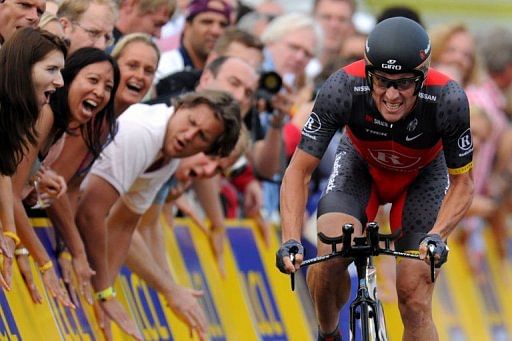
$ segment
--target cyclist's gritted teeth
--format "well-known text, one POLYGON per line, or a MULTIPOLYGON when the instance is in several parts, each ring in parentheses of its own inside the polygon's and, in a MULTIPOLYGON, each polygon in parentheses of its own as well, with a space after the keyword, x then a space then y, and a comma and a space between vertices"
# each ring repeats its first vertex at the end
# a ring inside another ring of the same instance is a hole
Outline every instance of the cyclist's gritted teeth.
POLYGON ((390 112, 394 112, 399 110, 403 103, 402 102, 398 103, 391 103, 385 100, 383 101, 386 107, 390 112))

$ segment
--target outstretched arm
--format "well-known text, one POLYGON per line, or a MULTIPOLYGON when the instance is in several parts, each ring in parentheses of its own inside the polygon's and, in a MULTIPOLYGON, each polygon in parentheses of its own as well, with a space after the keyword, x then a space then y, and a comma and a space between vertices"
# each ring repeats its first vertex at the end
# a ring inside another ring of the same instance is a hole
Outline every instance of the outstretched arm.
POLYGON ((161 205, 152 205, 150 209, 145 213, 144 218, 139 221, 139 226, 133 236, 126 261, 126 265, 135 273, 148 284, 164 296, 168 305, 181 320, 188 325, 191 331, 195 330, 198 334, 201 340, 205 340, 207 332, 207 320, 198 300, 203 295, 202 291, 196 290, 179 285, 174 280, 170 272, 166 257, 162 228, 159 223, 161 205), (143 231, 140 230, 144 221, 143 231))
MULTIPOLYGON (((282 232, 282 243, 292 239, 300 242, 301 236, 304 212, 306 205, 308 188, 312 173, 317 166, 320 160, 298 148, 294 154, 284 176, 281 188, 280 200, 282 232)), ((295 267, 291 262, 289 257, 284 257, 283 261, 287 272, 293 272, 299 267, 303 256, 298 254, 296 260, 295 267)))
MULTIPOLYGON (((0 220, 1 232, 10 232, 16 234, 13 209, 13 196, 11 178, 7 176, 0 175, 0 220)), ((5 289, 10 290, 12 275, 12 264, 15 245, 15 241, 11 238, 4 238, 3 233, 0 237, 0 249, 4 256, 4 260, 2 265, 2 269, 0 279, 0 285, 5 289)))
POLYGON ((97 293, 102 293, 99 298, 102 309, 113 320, 127 333, 142 341, 142 336, 135 323, 126 312, 123 306, 115 297, 112 286, 120 267, 125 260, 131 237, 139 216, 126 207, 120 198, 120 194, 111 184, 101 177, 94 174, 89 174, 77 209, 76 222, 79 230, 83 238, 87 254, 96 274, 93 278, 93 287, 97 293))
MULTIPOLYGON (((14 200, 14 213, 16 228, 22 242, 29 250, 32 256, 40 269, 43 281, 52 296, 60 300, 66 306, 73 306, 67 293, 60 283, 56 274, 49 256, 34 230, 26 213, 22 202, 23 196, 22 192, 25 185, 28 181, 30 172, 37 159, 38 152, 47 141, 53 122, 53 114, 47 109, 43 109, 41 113, 36 125, 36 130, 38 133, 38 145, 30 145, 17 168, 16 173, 12 176, 12 181, 14 200)), ((32 296, 35 302, 40 302, 40 298, 36 296, 32 296)))
MULTIPOLYGON (((77 291, 84 295, 88 302, 92 304, 92 298, 89 291, 91 276, 95 273, 90 267, 87 258, 83 242, 75 223, 75 213, 72 208, 68 195, 67 194, 55 200, 47 210, 50 219, 61 235, 72 256, 73 267, 77 278, 77 291)), ((86 144, 81 135, 65 134, 52 149, 49 154, 44 160, 44 164, 50 167, 64 178, 68 184, 78 170, 82 162, 86 157, 88 153, 86 144)))
POLYGON ((109 252, 123 251, 119 245, 116 246, 109 250, 110 230, 107 231, 107 222, 110 218, 109 213, 120 196, 117 190, 108 182, 104 179, 94 174, 90 174, 86 180, 87 181, 77 209, 76 222, 78 228, 83 238, 87 254, 96 273, 94 277, 93 284, 96 291, 100 291, 111 286, 109 266, 110 261, 109 252))
POLYGON ((197 195, 197 197, 206 215, 210 222, 211 228, 209 235, 210 241, 219 270, 222 276, 225 276, 224 253, 225 225, 224 227, 224 214, 220 200, 220 180, 218 176, 206 179, 194 179, 193 184, 193 188, 197 195))

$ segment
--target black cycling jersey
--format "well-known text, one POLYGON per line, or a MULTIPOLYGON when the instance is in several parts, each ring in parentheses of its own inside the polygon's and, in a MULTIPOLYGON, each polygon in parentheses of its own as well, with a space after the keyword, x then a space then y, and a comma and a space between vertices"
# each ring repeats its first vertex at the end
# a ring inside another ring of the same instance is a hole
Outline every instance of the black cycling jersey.
POLYGON ((322 156, 335 132, 340 128, 345 127, 336 155, 331 175, 324 193, 318 205, 318 216, 332 212, 340 212, 356 217, 363 225, 375 218, 379 205, 391 202, 390 223, 392 231, 401 230, 400 236, 395 243, 396 250, 416 250, 421 239, 431 229, 434 224, 448 185, 447 173, 460 174, 468 172, 472 165, 472 144, 469 126, 469 107, 466 95, 457 83, 431 68, 419 93, 415 107, 408 115, 393 123, 387 122, 378 111, 372 97, 369 85, 365 78, 365 61, 358 61, 333 74, 323 86, 316 99, 313 111, 302 130, 302 138, 298 148, 318 158, 322 156))
POLYGON ((401 172, 417 171, 430 163, 443 149, 450 174, 458 174, 468 172, 472 165, 472 145, 469 122, 469 105, 464 91, 456 82, 433 69, 429 70, 413 111, 395 123, 388 123, 378 111, 371 96, 370 88, 365 76, 365 62, 360 60, 334 73, 325 83, 317 96, 313 110, 302 131, 302 138, 298 148, 320 159, 335 132, 342 127, 346 127, 346 132, 358 153, 371 165, 377 168, 401 172))

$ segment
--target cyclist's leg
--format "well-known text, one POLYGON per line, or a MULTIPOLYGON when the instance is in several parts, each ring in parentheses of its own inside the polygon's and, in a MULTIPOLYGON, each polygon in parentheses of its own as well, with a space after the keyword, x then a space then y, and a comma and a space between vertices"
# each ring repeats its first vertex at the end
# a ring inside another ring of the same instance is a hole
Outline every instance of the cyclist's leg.
MULTIPOLYGON (((350 277, 347 269, 352 260, 339 257, 331 260, 310 266, 308 271, 307 278, 308 287, 312 298, 319 326, 320 332, 325 333, 329 333, 336 329, 338 323, 340 310, 347 301, 350 295, 350 277)), ((317 224, 318 231, 330 236, 335 236, 340 235, 343 223, 353 223, 356 231, 360 231, 361 223, 353 217, 346 214, 336 213, 328 213, 319 217, 317 224)), ((317 255, 324 255, 331 252, 331 246, 318 241, 317 246, 317 255)))
MULTIPOLYGON (((342 140, 338 148, 332 173, 326 191, 318 205, 318 213, 317 230, 329 236, 339 236, 342 232, 342 226, 347 223, 354 224, 356 234, 361 234, 361 224, 366 224, 366 217, 365 210, 371 193, 371 179, 366 165, 353 149, 352 145, 346 140, 342 140)), ((327 334, 336 329, 339 318, 339 311, 350 295, 350 279, 347 269, 350 261, 342 258, 338 258, 328 261, 313 265, 309 269, 307 279, 308 285, 314 305, 321 333, 327 334)), ((331 246, 318 242, 318 255, 323 255, 331 252, 331 246)))
MULTIPOLYGON (((419 241, 425 233, 429 232, 434 224, 448 184, 446 167, 442 152, 432 163, 421 172, 413 183, 408 188, 402 214, 403 233, 401 238, 395 242, 396 249, 400 251, 418 251, 419 241)), ((404 326, 404 340, 437 340, 438 336, 432 317, 432 295, 434 286, 430 278, 430 269, 428 265, 417 260, 401 259, 397 264, 397 292, 399 304, 399 308, 404 326)))
POLYGON ((397 288, 398 304, 404 328, 403 340, 438 340, 437 331, 432 318, 432 297, 434 285, 431 281, 430 274, 430 268, 426 263, 415 260, 407 259, 399 259, 397 266, 397 288))

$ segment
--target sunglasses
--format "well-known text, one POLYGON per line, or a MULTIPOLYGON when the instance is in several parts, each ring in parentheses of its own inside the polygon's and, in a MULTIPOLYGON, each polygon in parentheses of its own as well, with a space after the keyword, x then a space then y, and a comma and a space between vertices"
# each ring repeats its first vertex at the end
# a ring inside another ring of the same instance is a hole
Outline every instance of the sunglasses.
POLYGON ((372 85, 378 88, 385 90, 392 86, 399 91, 407 91, 412 89, 416 89, 419 84, 423 81, 423 77, 419 76, 404 78, 394 79, 390 79, 380 75, 378 75, 370 71, 369 70, 367 74, 371 84, 372 85))

